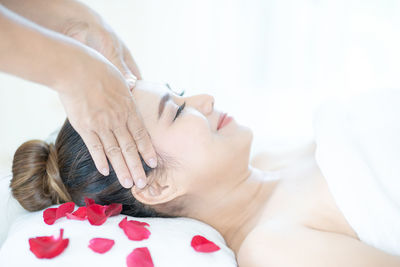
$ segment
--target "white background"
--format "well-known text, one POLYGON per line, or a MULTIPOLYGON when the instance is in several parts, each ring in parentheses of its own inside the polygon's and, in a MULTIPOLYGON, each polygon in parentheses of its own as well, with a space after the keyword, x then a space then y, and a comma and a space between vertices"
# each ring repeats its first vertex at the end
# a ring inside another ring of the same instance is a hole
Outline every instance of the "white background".
MULTIPOLYGON (((278 148, 312 139, 312 112, 319 103, 332 96, 346 96, 370 89, 400 87, 400 1, 396 0, 232 0, 134 0, 86 0, 87 4, 100 13, 129 47, 138 64, 144 79, 154 81, 167 82, 176 89, 185 89, 187 94, 206 93, 214 95, 216 99, 216 107, 234 116, 239 123, 250 126, 254 131, 253 153, 263 149, 278 148)), ((33 138, 45 139, 49 133, 60 126, 66 117, 56 93, 48 88, 0 73, 0 170, 10 171, 13 153, 23 142, 33 138)))

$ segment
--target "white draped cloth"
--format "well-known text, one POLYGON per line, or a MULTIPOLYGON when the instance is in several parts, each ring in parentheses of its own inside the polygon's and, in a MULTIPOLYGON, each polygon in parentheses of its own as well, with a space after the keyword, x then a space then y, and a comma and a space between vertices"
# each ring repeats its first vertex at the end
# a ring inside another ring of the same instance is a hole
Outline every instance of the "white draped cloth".
POLYGON ((321 170, 326 179, 337 205, 357 234, 361 241, 391 254, 400 255, 400 90, 390 89, 392 90, 378 90, 360 95, 349 100, 331 101, 325 103, 315 112, 314 123, 315 137, 317 146, 316 159, 321 170))

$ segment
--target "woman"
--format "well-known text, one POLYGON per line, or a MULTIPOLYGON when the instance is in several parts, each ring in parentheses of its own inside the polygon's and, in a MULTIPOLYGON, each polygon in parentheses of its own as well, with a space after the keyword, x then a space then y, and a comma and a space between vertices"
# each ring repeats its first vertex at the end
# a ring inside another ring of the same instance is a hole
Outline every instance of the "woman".
POLYGON ((311 144, 295 155, 289 155, 281 160, 260 156, 251 165, 249 158, 253 132, 214 108, 214 98, 209 95, 184 96, 175 94, 164 85, 139 81, 133 94, 158 155, 159 166, 152 170, 142 161, 149 183, 144 189, 133 187, 131 191, 120 186, 113 170, 106 178, 98 172, 82 140, 67 120, 60 131, 54 146, 39 140, 29 141, 20 146, 14 156, 13 166, 12 193, 24 208, 32 211, 43 209, 53 204, 71 201, 83 206, 85 197, 92 197, 98 204, 123 203, 123 213, 134 216, 159 216, 163 217, 186 216, 200 220, 212 226, 219 231, 236 254, 239 266, 400 266, 400 257, 390 254, 361 242, 336 205, 325 180, 314 158, 315 145, 311 144))

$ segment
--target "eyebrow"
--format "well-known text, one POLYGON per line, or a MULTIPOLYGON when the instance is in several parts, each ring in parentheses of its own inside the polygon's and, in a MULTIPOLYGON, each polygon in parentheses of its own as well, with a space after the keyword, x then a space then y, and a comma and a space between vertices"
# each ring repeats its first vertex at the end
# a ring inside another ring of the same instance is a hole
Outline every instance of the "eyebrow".
POLYGON ((167 92, 161 99, 159 105, 158 119, 160 119, 161 116, 163 112, 165 107, 165 103, 170 99, 170 93, 167 92))

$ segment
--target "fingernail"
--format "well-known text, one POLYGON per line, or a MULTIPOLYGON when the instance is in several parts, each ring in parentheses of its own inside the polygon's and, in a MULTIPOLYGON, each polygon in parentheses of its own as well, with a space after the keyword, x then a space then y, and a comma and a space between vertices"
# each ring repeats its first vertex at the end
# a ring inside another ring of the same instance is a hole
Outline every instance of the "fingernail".
POLYGON ((105 176, 108 176, 109 174, 109 170, 107 168, 103 168, 101 173, 105 176))
POLYGON ((135 82, 130 80, 130 81, 127 82, 128 84, 129 89, 133 89, 135 86, 135 82))
POLYGON ((146 185, 146 183, 144 179, 142 178, 140 178, 137 183, 137 187, 140 188, 144 188, 146 185))
POLYGON ((153 168, 157 167, 157 163, 156 159, 152 158, 150 159, 149 160, 149 165, 152 169, 153 168))
POLYGON ((129 75, 127 75, 126 78, 127 83, 130 89, 133 89, 135 86, 137 78, 131 74, 129 75))
POLYGON ((131 178, 125 178, 123 181, 125 189, 126 188, 131 188, 133 186, 133 182, 131 178))

